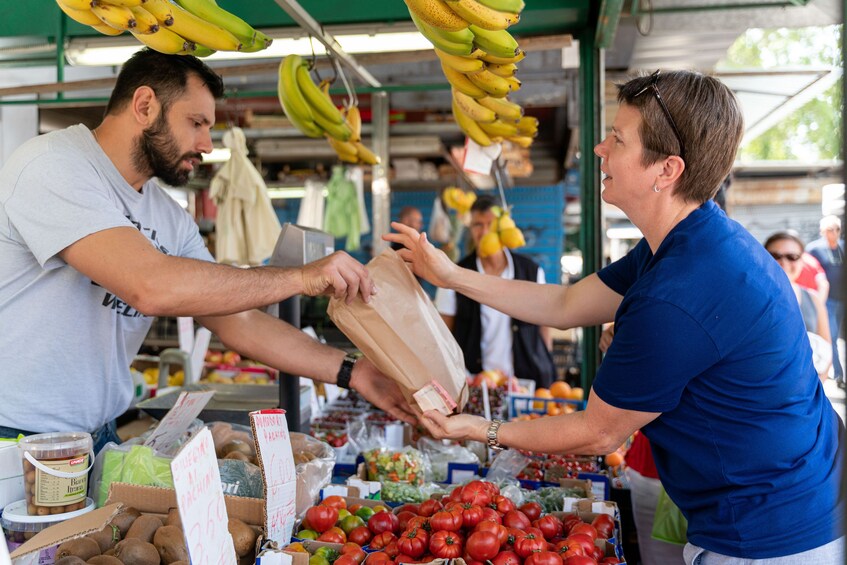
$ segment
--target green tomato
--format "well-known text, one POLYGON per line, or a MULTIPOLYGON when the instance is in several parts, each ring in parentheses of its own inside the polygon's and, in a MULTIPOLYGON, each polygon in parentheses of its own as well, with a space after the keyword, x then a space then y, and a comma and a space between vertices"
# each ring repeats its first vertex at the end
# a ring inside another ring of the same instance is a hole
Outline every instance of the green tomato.
POLYGON ((346 509, 343 508, 338 510, 338 519, 337 523, 340 523, 344 518, 353 515, 346 509))
POLYGON ((371 507, 363 506, 355 512, 355 516, 357 516, 363 520, 366 523, 374 513, 374 511, 371 507))
POLYGON ((347 534, 352 530, 357 527, 365 525, 365 520, 361 517, 357 515, 349 515, 340 521, 340 526, 343 531, 347 534))
POLYGON ((328 559, 320 555, 314 554, 309 559, 309 565, 331 565, 328 559))
MULTIPOLYGON (((338 551, 330 547, 326 546, 323 546, 316 549, 313 556, 321 557, 325 559, 328 563, 332 563, 338 556, 338 551)), ((318 564, 313 564, 310 559, 310 565, 316 565, 318 564)))
POLYGON ((316 540, 319 534, 314 530, 304 529, 297 532, 296 537, 303 539, 307 539, 316 540))

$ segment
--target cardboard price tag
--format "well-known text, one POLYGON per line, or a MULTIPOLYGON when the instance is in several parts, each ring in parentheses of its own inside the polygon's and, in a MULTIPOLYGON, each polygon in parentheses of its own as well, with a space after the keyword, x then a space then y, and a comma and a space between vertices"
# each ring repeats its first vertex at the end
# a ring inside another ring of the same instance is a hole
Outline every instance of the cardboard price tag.
POLYGON ((292 447, 284 409, 268 409, 249 413, 259 464, 262 470, 265 495, 265 524, 267 539, 277 542, 281 546, 287 545, 290 541, 293 531, 296 515, 296 478, 292 447))
POLYGON ((188 392, 182 391, 174 406, 167 413, 153 432, 143 444, 165 455, 171 453, 177 441, 188 428, 203 409, 215 393, 215 391, 208 391, 188 392))
POLYGON ((462 167, 464 171, 485 175, 490 175, 493 163, 499 156, 501 152, 501 144, 497 143, 487 147, 481 146, 468 137, 466 140, 464 156, 462 163, 462 167))
POLYGON ((181 448, 171 465, 178 506, 192 565, 235 565, 237 561, 233 540, 228 530, 228 519, 214 446, 210 430, 205 428, 181 448))

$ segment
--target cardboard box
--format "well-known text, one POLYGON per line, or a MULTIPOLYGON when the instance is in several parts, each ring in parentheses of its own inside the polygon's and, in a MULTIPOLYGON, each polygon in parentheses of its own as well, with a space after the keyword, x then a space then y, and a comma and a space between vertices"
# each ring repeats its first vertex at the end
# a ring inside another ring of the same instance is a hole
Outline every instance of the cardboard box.
POLYGON ((43 530, 14 551, 11 555, 15 565, 38 565, 38 556, 40 551, 60 544, 66 541, 98 531, 105 527, 118 512, 121 508, 121 504, 110 504, 70 520, 55 525, 43 530))
MULTIPOLYGON (((123 483, 112 483, 106 504, 119 503, 136 508, 143 514, 153 514, 161 517, 167 515, 169 509, 177 507, 176 492, 172 489, 134 485, 123 483)), ((260 528, 264 526, 264 499, 259 499, 224 495, 228 517, 237 518, 249 525, 260 528)))

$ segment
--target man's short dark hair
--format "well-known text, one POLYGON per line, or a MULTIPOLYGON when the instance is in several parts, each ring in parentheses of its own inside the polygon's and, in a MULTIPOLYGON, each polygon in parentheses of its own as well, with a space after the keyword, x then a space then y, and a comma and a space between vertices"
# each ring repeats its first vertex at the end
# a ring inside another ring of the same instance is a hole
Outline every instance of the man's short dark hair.
POLYGON ((118 76, 105 112, 106 116, 123 110, 132 99, 138 87, 147 86, 153 90, 162 107, 163 115, 173 101, 185 92, 189 76, 194 75, 202 81, 216 99, 221 98, 224 92, 223 79, 199 59, 190 55, 171 55, 163 54, 151 49, 145 48, 132 55, 124 64, 118 76))
POLYGON ((477 197, 469 211, 479 213, 484 213, 488 211, 493 207, 499 205, 499 200, 490 195, 484 194, 477 197))

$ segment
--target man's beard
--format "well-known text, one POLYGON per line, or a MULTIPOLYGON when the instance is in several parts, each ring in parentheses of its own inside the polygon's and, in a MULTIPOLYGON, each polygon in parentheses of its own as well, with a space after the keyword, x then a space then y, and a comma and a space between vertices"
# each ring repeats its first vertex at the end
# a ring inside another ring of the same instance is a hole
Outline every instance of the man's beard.
POLYGON ((155 123, 143 131, 136 143, 133 152, 133 160, 138 170, 148 172, 170 186, 178 187, 187 184, 193 170, 186 170, 180 166, 184 160, 192 158, 201 159, 203 155, 193 152, 181 154, 166 119, 164 111, 157 118, 155 123))

